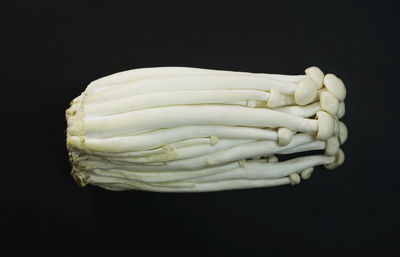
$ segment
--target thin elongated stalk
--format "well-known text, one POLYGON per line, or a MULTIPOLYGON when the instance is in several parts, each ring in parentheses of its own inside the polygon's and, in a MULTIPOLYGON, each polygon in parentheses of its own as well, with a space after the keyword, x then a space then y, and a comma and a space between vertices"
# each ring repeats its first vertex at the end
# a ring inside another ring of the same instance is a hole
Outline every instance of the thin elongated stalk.
POLYGON ((167 147, 176 148, 181 148, 193 146, 198 145, 202 145, 204 144, 209 145, 213 145, 217 143, 218 143, 218 138, 214 137, 205 137, 203 138, 194 138, 182 140, 178 141, 174 143, 168 144, 167 147), (214 140, 215 142, 212 141, 214 140))
POLYGON ((198 177, 207 176, 212 174, 216 174, 237 168, 240 164, 237 162, 232 162, 224 165, 216 166, 198 170, 178 171, 180 172, 170 171, 146 172, 130 171, 114 169, 106 169, 108 170, 98 168, 91 170, 89 175, 89 177, 92 173, 96 175, 116 177, 125 178, 131 179, 143 182, 165 182, 181 180, 186 180, 198 177))
POLYGON ((86 115, 93 115, 97 116, 117 114, 148 108, 173 105, 181 105, 188 104, 192 105, 197 104, 226 104, 238 102, 242 105, 246 105, 249 99, 253 100, 266 101, 268 100, 269 93, 256 90, 204 90, 192 91, 185 90, 181 91, 156 92, 148 94, 131 96, 120 99, 103 102, 104 101, 99 102, 96 104, 86 104, 84 110, 86 115))
POLYGON ((95 94, 87 94, 85 98, 85 103, 89 104, 95 102, 99 102, 120 99, 122 99, 129 96, 140 95, 158 92, 170 92, 184 90, 190 90, 194 91, 205 90, 255 90, 266 91, 274 88, 285 94, 293 94, 296 88, 296 83, 294 82, 282 81, 265 77, 257 76, 245 76, 241 75, 229 76, 207 75, 195 76, 171 76, 159 78, 152 78, 121 84, 106 88, 95 94))
POLYGON ((126 152, 119 152, 115 153, 109 152, 101 152, 88 150, 86 148, 86 152, 82 151, 82 154, 87 155, 87 150, 88 152, 89 151, 91 155, 103 158, 113 157, 118 158, 127 158, 140 157, 149 156, 155 154, 160 154, 169 151, 168 147, 167 147, 161 146, 163 147, 159 147, 149 150, 126 152))
MULTIPOLYGON (((216 125, 212 126, 206 125, 201 126, 190 126, 178 127, 167 129, 162 129, 151 132, 133 136, 119 137, 115 137, 103 139, 95 138, 86 138, 84 144, 86 151, 94 151, 112 153, 120 153, 153 149, 159 147, 182 140, 201 137, 207 137, 214 136, 223 139, 238 139, 261 140, 277 140, 277 132, 270 129, 266 129, 245 127, 226 126, 216 125)), ((67 139, 67 143, 72 146, 79 148, 81 147, 81 137, 77 136, 71 136, 67 139)))
POLYGON ((181 67, 158 67, 156 68, 145 68, 130 70, 113 74, 99 79, 92 82, 88 87, 86 91, 89 93, 94 93, 100 91, 105 88, 118 84, 136 81, 151 78, 163 78, 173 76, 181 76, 204 75, 211 75, 209 74, 224 76, 240 75, 247 76, 254 76, 265 77, 278 80, 292 82, 296 82, 307 76, 304 75, 284 75, 276 74, 254 73, 245 72, 229 71, 206 69, 199 68, 181 67))
POLYGON ((274 108, 274 110, 281 112, 287 113, 293 115, 306 118, 314 116, 317 112, 321 110, 320 104, 318 101, 317 103, 313 103, 305 106, 297 106, 297 105, 274 108))
POLYGON ((220 140, 217 145, 203 144, 197 145, 174 149, 175 148, 170 148, 170 150, 164 153, 150 155, 150 156, 141 157, 119 158, 109 158, 110 161, 119 161, 127 163, 134 163, 138 164, 140 163, 163 162, 175 160, 179 160, 192 158, 217 152, 234 146, 249 142, 251 140, 220 140))
POLYGON ((205 192, 225 190, 240 189, 263 187, 269 187, 290 184, 291 182, 289 178, 273 179, 263 179, 257 180, 243 179, 222 181, 191 184, 190 183, 184 184, 188 187, 174 187, 166 185, 165 187, 159 186, 154 186, 150 184, 143 183, 139 183, 129 180, 118 178, 102 177, 98 177, 99 182, 91 181, 91 183, 98 186, 103 187, 109 190, 125 190, 130 189, 145 190, 157 192, 205 192))
POLYGON ((290 149, 284 150, 285 151, 280 151, 279 154, 289 154, 301 152, 318 150, 322 150, 326 148, 326 142, 324 141, 319 141, 317 140, 310 143, 297 146, 290 149))
POLYGON ((166 171, 191 170, 202 169, 214 165, 219 165, 248 158, 255 156, 266 156, 274 154, 276 152, 282 151, 304 144, 309 143, 315 140, 314 135, 303 133, 294 136, 292 141, 288 145, 280 146, 275 141, 260 141, 241 144, 222 151, 193 158, 181 160, 159 163, 154 163, 153 165, 149 166, 137 164, 126 164, 106 163, 95 160, 82 161, 80 164, 86 168, 92 168, 99 167, 105 169, 122 169, 134 171, 158 171, 162 170, 166 171))
MULTIPOLYGON (((88 136, 93 136, 102 138, 125 135, 158 128, 162 123, 162 127, 169 128, 193 125, 225 125, 236 126, 259 127, 267 127, 271 128, 284 127, 301 132, 316 132, 318 127, 318 120, 308 119, 268 109, 252 108, 248 108, 237 106, 219 106, 215 105, 197 106, 171 106, 141 110, 137 111, 98 118, 84 118, 83 125, 85 128, 84 134, 88 136), (132 120, 137 121, 132 124, 132 120)), ((82 135, 81 127, 77 125, 75 128, 71 128, 71 134, 82 135)))
MULTIPOLYGON (((138 151, 128 152, 117 153, 101 152, 91 152, 93 155, 104 158, 130 158, 147 157, 153 155, 159 155, 164 154, 172 150, 178 150, 183 151, 187 148, 197 146, 212 146, 217 144, 221 140, 214 136, 210 137, 200 138, 194 138, 182 140, 153 149, 149 150, 138 151)), ((240 141, 240 139, 222 139, 223 141, 227 141, 231 140, 236 141, 240 141)), ((245 141, 247 140, 242 140, 245 141)))
POLYGON ((330 163, 333 161, 334 157, 330 157, 322 155, 313 155, 315 156, 300 157, 288 161, 277 163, 271 163, 252 161, 247 161, 245 167, 239 167, 237 162, 230 163, 226 165, 213 167, 200 170, 192 171, 168 172, 169 171, 159 172, 134 172, 119 170, 104 170, 96 169, 92 170, 90 174, 96 175, 130 179, 145 183, 160 182, 185 181, 194 181, 197 183, 209 182, 233 179, 273 179, 285 177, 293 173, 299 173, 307 168, 330 163))
POLYGON ((253 163, 250 161, 246 162, 245 167, 241 168, 241 167, 230 170, 223 173, 215 174, 204 177, 200 177, 195 179, 196 182, 206 182, 221 181, 229 179, 273 179, 285 177, 293 173, 298 173, 307 168, 331 163, 334 161, 334 157, 332 157, 321 155, 314 155, 310 156, 295 158, 287 161, 274 163, 253 163))

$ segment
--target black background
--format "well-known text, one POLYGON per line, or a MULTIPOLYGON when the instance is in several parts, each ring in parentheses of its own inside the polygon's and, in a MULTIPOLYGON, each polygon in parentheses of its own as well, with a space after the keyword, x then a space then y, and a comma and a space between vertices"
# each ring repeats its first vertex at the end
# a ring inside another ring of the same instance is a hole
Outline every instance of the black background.
POLYGON ((15 1, 1 7, 1 61, 2 147, 6 150, 2 157, 0 208, 1 250, 8 253, 2 256, 117 256, 236 256, 399 256, 400 230, 399 194, 400 178, 398 164, 400 152, 398 142, 400 81, 399 74, 400 5, 398 1, 321 1, 265 1, 261 4, 247 1, 233 2, 203 1, 98 1, 94 2, 46 1, 15 1), (346 157, 345 165, 331 172, 319 167, 310 179, 296 186, 194 194, 166 194, 135 191, 111 192, 90 186, 78 188, 69 175, 70 168, 65 147, 65 124, 64 112, 71 100, 82 92, 90 81, 115 72, 142 67, 167 66, 185 66, 242 71, 293 74, 302 74, 305 68, 312 65, 319 66, 323 71, 336 74, 345 81, 347 92, 345 121, 349 130, 349 139, 343 147, 346 157))

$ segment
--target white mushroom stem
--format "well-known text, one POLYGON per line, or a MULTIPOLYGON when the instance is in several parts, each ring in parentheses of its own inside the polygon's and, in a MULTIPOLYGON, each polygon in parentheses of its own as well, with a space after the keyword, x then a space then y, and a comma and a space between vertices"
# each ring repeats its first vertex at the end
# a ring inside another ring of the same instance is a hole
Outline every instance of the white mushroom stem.
POLYGON ((307 168, 331 163, 334 161, 334 157, 332 157, 321 155, 313 155, 311 156, 295 158, 291 160, 282 162, 272 163, 253 163, 249 160, 244 168, 237 168, 221 173, 197 178, 193 181, 198 182, 208 182, 225 180, 236 179, 273 179, 285 177, 293 173, 298 173, 302 171, 307 168))
POLYGON ((203 75, 199 76, 172 76, 160 78, 151 78, 128 83, 115 85, 102 90, 95 94, 88 94, 85 98, 85 103, 101 102, 111 100, 122 99, 129 96, 139 95, 159 92, 188 90, 196 91, 203 90, 238 90, 242 89, 267 91, 273 88, 277 89, 281 92, 287 94, 293 94, 297 86, 295 82, 282 81, 260 76, 247 76, 239 75, 229 76, 207 75, 203 75))
MULTIPOLYGON (((317 132, 319 123, 317 120, 307 119, 292 115, 268 109, 254 108, 249 108, 238 106, 210 105, 200 106, 186 106, 171 106, 141 110, 126 113, 103 117, 98 117, 84 118, 83 125, 85 128, 85 135, 105 138, 108 137, 126 135, 154 129, 161 127, 168 128, 192 125, 226 125, 256 127, 267 127, 271 128, 284 127, 301 132, 317 132)), ((71 135, 82 135, 81 126, 78 122, 75 126, 71 126, 70 131, 71 135)))
MULTIPOLYGON (((152 155, 157 155, 164 154, 171 150, 184 148, 194 146, 208 145, 213 146, 217 144, 220 140, 214 136, 209 137, 199 138, 194 138, 182 140, 169 144, 149 150, 138 151, 128 152, 116 153, 104 152, 90 151, 93 155, 105 158, 127 158, 144 157, 152 155)), ((231 139, 234 141, 238 141, 240 139, 231 139)), ((223 140, 227 141, 230 139, 225 139, 223 140)))
POLYGON ((126 178, 143 182, 167 182, 181 180, 185 180, 219 173, 228 171, 239 167, 239 162, 233 162, 228 164, 219 166, 209 167, 204 169, 184 171, 175 172, 173 171, 144 172, 130 171, 114 169, 108 170, 103 170, 98 168, 90 171, 89 176, 92 174, 105 176, 114 177, 126 178))
MULTIPOLYGON (((254 105, 256 105, 254 100, 242 100, 244 101, 240 101, 225 103, 219 103, 221 104, 234 105, 238 105, 247 107, 251 107, 252 108, 256 106, 254 105)), ((215 104, 214 102, 213 104, 215 104)))
POLYGON ((276 74, 254 73, 245 72, 229 71, 206 69, 199 68, 179 67, 157 67, 155 68, 143 68, 125 71, 116 73, 99 79, 92 82, 88 87, 86 91, 89 93, 94 93, 100 91, 105 88, 109 87, 116 84, 126 83, 145 79, 154 78, 163 78, 173 76, 209 75, 212 74, 215 75, 230 76, 235 75, 252 76, 256 76, 269 78, 277 80, 292 82, 296 82, 301 79, 305 77, 305 75, 284 75, 276 74))
POLYGON ((318 150, 324 150, 326 147, 326 142, 324 141, 319 141, 317 140, 310 143, 305 144, 294 147, 293 148, 277 152, 277 154, 290 154, 302 152, 318 150))
MULTIPOLYGON (((146 133, 133 136, 106 138, 107 139, 95 138, 86 138, 84 142, 85 150, 92 151, 114 153, 119 153, 147 150, 156 148, 182 140, 200 137, 207 137, 214 136, 223 139, 238 139, 261 140, 271 140, 275 141, 278 139, 276 131, 270 129, 252 128, 246 127, 224 126, 219 125, 209 126, 205 125, 203 126, 192 126, 178 127, 167 129, 162 129, 146 133)), ((80 148, 81 144, 81 138, 78 136, 70 136, 67 141, 68 144, 75 147, 80 148)))
POLYGON ((155 154, 159 154, 164 153, 170 150, 168 147, 164 146, 160 147, 158 147, 153 149, 140 151, 124 152, 115 153, 109 152, 103 152, 87 150, 87 151, 82 154, 86 155, 89 151, 92 155, 99 157, 106 158, 110 157, 113 158, 113 157, 118 158, 125 158, 140 157, 149 156, 155 154))
POLYGON ((109 115, 128 112, 148 108, 171 105, 196 104, 228 104, 234 102, 238 102, 242 105, 247 105, 247 100, 268 101, 269 93, 257 90, 204 90, 192 91, 182 90, 184 91, 158 92, 141 95, 136 95, 114 100, 89 104, 85 105, 84 110, 86 116, 96 115, 94 116, 109 115))
MULTIPOLYGON (((90 158, 86 155, 80 158, 76 156, 75 160, 81 161, 86 160, 91 160, 100 161, 104 158, 111 163, 119 163, 144 164, 154 162, 161 162, 186 159, 197 157, 220 151, 231 147, 237 145, 249 142, 249 140, 229 140, 225 139, 221 140, 217 144, 213 146, 209 143, 210 139, 206 138, 195 139, 183 140, 181 144, 171 144, 164 147, 146 151, 138 152, 115 154, 105 153, 97 155, 102 158, 91 157, 90 158)), ((296 146, 287 150, 277 152, 277 154, 289 154, 301 152, 326 149, 326 142, 317 140, 310 143, 296 146)), ((278 162, 276 155, 270 155, 267 160, 263 159, 260 162, 278 162)))
POLYGON ((228 140, 220 140, 219 143, 213 146, 209 144, 204 144, 196 145, 180 148, 175 149, 173 148, 168 151, 164 153, 154 154, 150 156, 141 157, 121 158, 110 158, 109 161, 119 161, 127 163, 139 163, 162 162, 176 160, 180 160, 185 159, 192 158, 220 151, 234 146, 249 142, 249 140, 231 140, 233 139, 228 140))
POLYGON ((292 105, 294 106, 286 106, 282 107, 274 108, 274 110, 282 112, 301 117, 305 117, 306 118, 314 116, 317 112, 321 110, 320 104, 318 101, 317 103, 313 103, 308 105, 302 106, 292 105))
POLYGON ((179 188, 192 188, 195 186, 194 183, 190 182, 181 181, 163 182, 159 182, 145 183, 140 181, 123 178, 110 176, 104 176, 104 173, 100 176, 92 173, 86 179, 87 182, 93 184, 97 185, 106 184, 121 183, 129 185, 134 188, 162 188, 167 189, 167 191, 174 190, 172 189, 179 188))
POLYGON ((315 140, 315 136, 305 133, 301 133, 294 136, 292 141, 287 146, 279 146, 275 141, 259 141, 246 143, 235 146, 222 151, 189 159, 159 163, 154 163, 150 166, 144 165, 122 165, 114 163, 106 163, 95 160, 81 161, 80 165, 86 169, 95 168, 97 167, 111 169, 122 169, 136 171, 158 171, 163 170, 167 171, 190 170, 202 169, 206 167, 224 164, 234 161, 250 158, 254 156, 268 156, 278 152, 293 148, 299 145, 310 143, 315 140))
MULTIPOLYGON (((214 136, 209 137, 199 138, 193 138, 189 139, 181 140, 175 143, 168 144, 154 149, 148 150, 128 152, 117 153, 101 152, 92 151, 91 154, 99 157, 106 158, 128 158, 147 157, 153 155, 158 155, 165 154, 168 152, 173 151, 177 149, 184 151, 185 148, 196 146, 213 146, 220 142, 221 140, 214 136)), ((231 140, 235 142, 240 141, 250 141, 252 140, 229 139, 222 139, 223 141, 227 141, 231 140)))
POLYGON ((279 179, 267 179, 251 180, 243 179, 233 180, 221 181, 205 183, 200 183, 196 184, 194 188, 185 190, 184 189, 180 191, 193 192, 197 192, 218 191, 222 190, 243 189, 250 188, 271 187, 289 184, 290 180, 287 178, 281 178, 279 179))
POLYGON ((219 141, 218 137, 214 136, 210 136, 212 137, 196 138, 194 138, 177 141, 177 142, 166 145, 165 147, 174 148, 181 148, 193 146, 198 145, 204 145, 202 144, 209 145, 216 145, 219 141))
POLYGON ((164 187, 160 186, 156 186, 148 184, 142 183, 138 183, 133 181, 120 178, 113 178, 108 177, 92 176, 90 182, 90 183, 104 188, 110 190, 133 190, 131 189, 145 190, 157 192, 206 192, 227 190, 240 189, 253 188, 270 187, 282 185, 290 184, 290 178, 272 179, 248 180, 244 179, 213 182, 192 184, 188 183, 185 185, 188 187, 174 187, 166 185, 164 187))

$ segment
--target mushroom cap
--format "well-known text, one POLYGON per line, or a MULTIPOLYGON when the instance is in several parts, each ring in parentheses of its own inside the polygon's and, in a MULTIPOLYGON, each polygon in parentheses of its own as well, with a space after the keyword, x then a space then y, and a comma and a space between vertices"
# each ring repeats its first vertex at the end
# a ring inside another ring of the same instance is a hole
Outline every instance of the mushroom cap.
POLYGON ((309 76, 315 83, 316 89, 319 89, 323 87, 324 77, 324 73, 317 67, 314 66, 310 67, 305 70, 305 74, 309 76))
POLYGON ((345 104, 344 102, 340 102, 339 105, 339 109, 337 115, 340 120, 345 114, 345 104))
POLYGON ((338 120, 337 116, 332 117, 334 118, 334 133, 332 134, 337 135, 339 134, 340 127, 339 126, 339 118, 338 120))
POLYGON ((326 140, 332 136, 334 132, 335 126, 335 121, 333 117, 331 115, 324 111, 318 111, 316 115, 316 116, 318 120, 318 129, 316 137, 319 140, 326 140))
POLYGON ((291 185, 295 185, 300 183, 301 180, 299 174, 295 173, 291 174, 290 173, 289 177, 291 184, 291 185))
POLYGON ((344 144, 346 141, 348 137, 348 131, 346 126, 343 122, 339 122, 339 140, 340 144, 344 144))
POLYGON ((282 127, 280 128, 279 128, 277 133, 278 137, 278 143, 280 146, 284 146, 290 143, 293 137, 293 133, 290 129, 282 127))
POLYGON ((314 167, 310 167, 308 168, 304 169, 306 170, 301 171, 301 178, 304 180, 306 180, 310 178, 313 171, 314 171, 314 167))
POLYGON ((324 84, 325 86, 328 90, 330 92, 340 101, 344 101, 344 100, 346 96, 346 89, 342 80, 337 77, 333 74, 327 74, 324 78, 324 84))
POLYGON ((339 102, 337 98, 328 91, 323 91, 319 94, 321 109, 329 113, 334 116, 337 115, 337 114, 339 110, 339 102))
POLYGON ((329 156, 333 156, 337 154, 339 150, 340 143, 339 142, 338 136, 332 136, 326 141, 326 145, 325 154, 329 156))
POLYGON ((306 105, 312 102, 315 98, 317 94, 317 86, 316 86, 314 81, 310 78, 306 77, 298 82, 294 94, 296 104, 301 105, 306 105))
POLYGON ((279 160, 277 156, 275 155, 271 155, 267 157, 268 162, 271 163, 275 163, 279 162, 279 160))

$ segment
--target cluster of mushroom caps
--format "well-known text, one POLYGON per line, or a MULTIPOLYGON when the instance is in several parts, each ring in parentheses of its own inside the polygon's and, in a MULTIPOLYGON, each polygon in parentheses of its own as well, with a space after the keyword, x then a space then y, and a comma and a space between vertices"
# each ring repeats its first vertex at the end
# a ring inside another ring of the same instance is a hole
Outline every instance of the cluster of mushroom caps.
POLYGON ((181 67, 158 67, 137 69, 118 73, 93 81, 81 95, 74 99, 66 112, 67 124, 67 146, 72 167, 72 175, 80 187, 90 183, 110 190, 127 190, 132 189, 163 192, 201 192, 295 184, 310 178, 315 166, 324 165, 328 170, 343 164, 344 154, 340 147, 347 139, 347 127, 339 120, 345 113, 344 101, 347 92, 342 80, 332 74, 325 75, 318 67, 307 68, 304 75, 286 75, 227 71, 181 67), (277 155, 286 155, 285 161, 279 161, 277 155), (294 154, 301 157, 287 158, 294 154))

